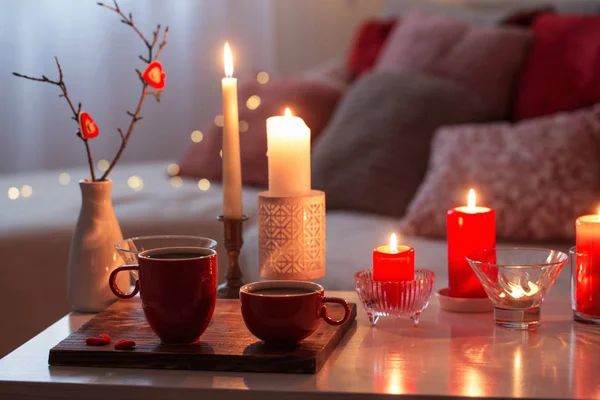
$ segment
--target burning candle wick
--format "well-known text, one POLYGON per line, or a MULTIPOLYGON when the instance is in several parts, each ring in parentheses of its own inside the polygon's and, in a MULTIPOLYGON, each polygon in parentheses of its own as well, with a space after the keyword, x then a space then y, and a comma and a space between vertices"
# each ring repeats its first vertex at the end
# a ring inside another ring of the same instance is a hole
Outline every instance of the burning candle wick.
POLYGON ((398 253, 398 249, 397 238, 395 234, 396 233, 392 233, 390 237, 390 246, 389 244, 390 253, 394 254, 398 253))

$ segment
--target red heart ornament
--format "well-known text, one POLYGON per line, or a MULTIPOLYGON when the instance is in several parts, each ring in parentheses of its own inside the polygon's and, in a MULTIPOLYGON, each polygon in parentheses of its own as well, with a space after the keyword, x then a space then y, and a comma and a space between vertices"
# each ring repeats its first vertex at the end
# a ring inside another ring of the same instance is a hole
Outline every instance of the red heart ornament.
POLYGON ((162 66, 160 62, 155 60, 150 63, 143 74, 143 79, 153 88, 158 90, 162 90, 165 86, 166 73, 163 71, 162 66))
POLYGON ((80 131, 83 137, 87 139, 92 139, 97 137, 99 133, 99 129, 90 115, 86 112, 80 112, 79 117, 79 121, 80 131))

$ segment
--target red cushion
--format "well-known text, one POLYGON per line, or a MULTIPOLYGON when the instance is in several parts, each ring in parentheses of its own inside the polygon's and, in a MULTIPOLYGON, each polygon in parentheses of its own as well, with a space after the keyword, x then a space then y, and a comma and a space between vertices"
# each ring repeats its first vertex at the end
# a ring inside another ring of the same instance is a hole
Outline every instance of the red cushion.
POLYGON ((537 117, 564 111, 570 111, 589 106, 600 101, 600 16, 561 15, 548 13, 538 17, 533 24, 535 39, 534 46, 524 64, 518 84, 514 115, 515 120, 537 117))
POLYGON ((355 78, 371 70, 375 64, 377 58, 391 31, 395 26, 398 20, 366 20, 359 28, 356 35, 347 58, 347 66, 355 78))
MULTIPOLYGON (((240 125, 247 124, 248 130, 240 133, 242 180, 244 184, 268 187, 268 171, 266 129, 266 119, 271 116, 283 114, 285 107, 289 107, 294 114, 303 118, 311 130, 311 142, 317 138, 327 123, 342 93, 340 89, 321 82, 289 78, 274 78, 264 85, 258 84, 255 79, 247 80, 240 80, 238 100, 240 125), (246 105, 247 98, 254 95, 261 99, 259 107, 251 111, 246 105)), ((181 177, 205 178, 216 181, 222 181, 222 161, 220 154, 222 147, 222 129, 211 122, 203 131, 205 137, 198 143, 192 144, 178 161, 181 177)))

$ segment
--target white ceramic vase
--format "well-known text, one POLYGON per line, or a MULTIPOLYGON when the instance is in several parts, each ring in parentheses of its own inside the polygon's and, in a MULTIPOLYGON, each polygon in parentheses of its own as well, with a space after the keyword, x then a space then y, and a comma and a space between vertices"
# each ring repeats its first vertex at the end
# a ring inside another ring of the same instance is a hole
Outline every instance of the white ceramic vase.
MULTIPOLYGON (((79 183, 82 195, 82 200, 80 212, 71 243, 67 279, 68 300, 74 311, 85 312, 98 312, 104 310, 117 299, 111 291, 108 284, 110 273, 119 265, 123 264, 114 246, 119 241, 123 239, 120 227, 113 209, 111 198, 112 184, 111 180, 95 182, 84 180, 79 183)), ((117 279, 120 288, 127 288, 130 284, 127 274, 119 274, 117 279)))

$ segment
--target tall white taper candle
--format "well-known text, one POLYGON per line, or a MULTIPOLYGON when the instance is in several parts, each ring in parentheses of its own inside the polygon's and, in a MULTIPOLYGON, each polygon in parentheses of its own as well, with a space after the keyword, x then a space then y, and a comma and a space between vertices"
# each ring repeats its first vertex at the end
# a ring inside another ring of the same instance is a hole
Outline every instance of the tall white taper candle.
POLYGON ((225 218, 234 219, 240 219, 242 216, 242 195, 241 164, 239 130, 237 91, 237 79, 232 77, 233 73, 233 62, 229 44, 225 42, 224 53, 224 58, 225 76, 222 80, 223 108, 223 149, 222 153, 223 163, 223 213, 225 218))

